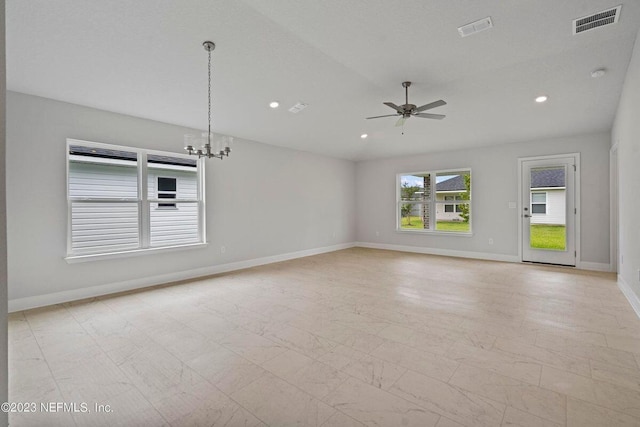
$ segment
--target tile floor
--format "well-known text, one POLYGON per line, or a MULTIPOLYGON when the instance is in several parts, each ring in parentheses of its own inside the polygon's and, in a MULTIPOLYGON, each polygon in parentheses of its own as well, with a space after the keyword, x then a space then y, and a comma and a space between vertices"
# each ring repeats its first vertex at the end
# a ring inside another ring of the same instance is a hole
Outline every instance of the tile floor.
POLYGON ((355 426, 640 426, 640 322, 616 285, 614 275, 540 266, 479 261, 355 248, 162 287, 16 313, 10 315, 10 400, 38 404, 38 413, 10 413, 11 426, 52 426, 355 426), (55 402, 76 403, 76 412, 55 407, 55 402), (52 402, 56 412, 43 412, 40 403, 52 402))

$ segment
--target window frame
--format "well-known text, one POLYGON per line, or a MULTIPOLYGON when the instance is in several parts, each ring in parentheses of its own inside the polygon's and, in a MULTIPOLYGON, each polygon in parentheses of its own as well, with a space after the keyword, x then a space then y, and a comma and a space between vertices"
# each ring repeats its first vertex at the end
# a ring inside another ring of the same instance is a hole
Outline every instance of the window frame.
POLYGON ((534 215, 545 215, 549 212, 547 212, 548 200, 548 192, 546 191, 537 191, 535 190, 530 192, 530 196, 531 214, 534 215), (546 197, 544 202, 534 202, 533 199, 533 195, 535 194, 542 194, 546 197), (535 205, 540 205, 544 206, 544 212, 534 212, 533 206, 535 205))
POLYGON ((167 152, 98 142, 67 138, 65 151, 66 171, 67 227, 66 233, 67 243, 65 260, 70 263, 92 260, 118 258, 162 252, 203 247, 207 246, 206 221, 205 180, 205 163, 202 158, 196 160, 197 199, 171 199, 172 203, 198 203, 198 228, 199 242, 161 246, 150 246, 151 203, 161 203, 167 200, 158 198, 157 187, 155 197, 150 197, 148 190, 148 155, 155 155, 167 156, 194 160, 193 157, 180 153, 167 152), (88 147, 124 151, 136 153, 137 157, 136 169, 137 175, 137 198, 119 198, 107 199, 76 197, 72 198, 69 193, 70 163, 70 148, 73 144, 88 147), (89 203, 96 202, 136 203, 138 208, 138 247, 133 249, 119 250, 107 252, 90 253, 72 252, 72 202, 85 202, 89 203))
POLYGON ((473 174, 471 166, 453 169, 431 170, 412 172, 404 172, 396 174, 396 203, 395 210, 396 212, 395 231, 399 233, 404 233, 454 236, 465 237, 473 237, 473 206, 472 202, 473 198, 473 174), (468 200, 460 200, 454 196, 454 200, 442 201, 437 201, 437 191, 432 191, 432 197, 427 201, 402 201, 402 176, 414 175, 416 176, 429 174, 432 175, 432 182, 436 183, 437 175, 458 174, 462 172, 468 173, 471 177, 471 187, 468 200), (429 205, 429 209, 434 213, 432 220, 435 228, 437 221, 436 217, 437 207, 440 204, 444 206, 447 204, 454 205, 454 211, 459 204, 469 204, 471 214, 469 220, 469 231, 446 231, 434 229, 420 229, 402 228, 401 223, 402 220, 401 209, 402 204, 423 205, 429 205))

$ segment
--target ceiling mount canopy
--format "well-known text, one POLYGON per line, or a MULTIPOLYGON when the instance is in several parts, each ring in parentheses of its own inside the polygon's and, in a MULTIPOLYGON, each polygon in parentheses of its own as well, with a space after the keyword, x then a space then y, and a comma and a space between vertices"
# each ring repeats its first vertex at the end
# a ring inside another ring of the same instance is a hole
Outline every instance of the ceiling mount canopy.
POLYGON ((199 157, 214 158, 222 159, 229 156, 231 150, 230 145, 232 141, 232 137, 225 136, 217 145, 221 149, 212 149, 211 143, 213 135, 211 128, 211 54, 216 46, 214 42, 210 41, 205 41, 201 44, 208 53, 208 132, 202 134, 203 138, 197 138, 193 135, 185 135, 185 149, 189 155, 195 155, 199 157), (196 149, 195 146, 202 142, 206 142, 201 147, 196 149))

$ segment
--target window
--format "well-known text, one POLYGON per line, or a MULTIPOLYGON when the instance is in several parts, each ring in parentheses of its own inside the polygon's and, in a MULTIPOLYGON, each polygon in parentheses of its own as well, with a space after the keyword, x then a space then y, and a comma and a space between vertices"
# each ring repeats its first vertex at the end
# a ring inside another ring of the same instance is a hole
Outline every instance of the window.
MULTIPOLYGON (((167 177, 157 177, 157 199, 175 199, 177 194, 177 178, 167 177)), ((176 203, 158 203, 158 208, 176 208, 176 203)))
POLYGON ((532 214, 546 214, 547 198, 547 192, 535 192, 531 194, 531 210, 532 214))
POLYGON ((203 172, 201 162, 193 158, 180 154, 166 153, 74 140, 67 140, 68 172, 67 181, 69 227, 67 253, 69 257, 117 253, 204 243, 204 206, 202 186, 203 172))
POLYGON ((438 232, 471 233, 471 171, 467 169, 462 170, 398 174, 398 198, 397 203, 398 229, 405 231, 438 232))

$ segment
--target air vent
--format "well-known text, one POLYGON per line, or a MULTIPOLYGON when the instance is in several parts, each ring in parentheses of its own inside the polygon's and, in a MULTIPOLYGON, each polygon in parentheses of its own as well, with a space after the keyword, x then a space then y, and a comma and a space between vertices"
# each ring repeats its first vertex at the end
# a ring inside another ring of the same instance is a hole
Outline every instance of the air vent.
POLYGON ((491 16, 483 19, 467 24, 458 28, 458 31, 461 37, 466 37, 477 33, 493 27, 493 22, 492 24, 491 16))
POLYGON ((573 35, 590 30, 607 25, 617 23, 620 15, 621 5, 614 8, 602 11, 592 15, 576 19, 573 22, 573 35))
POLYGON ((299 102, 287 110, 290 112, 296 114, 304 109, 309 105, 301 102, 299 102))

